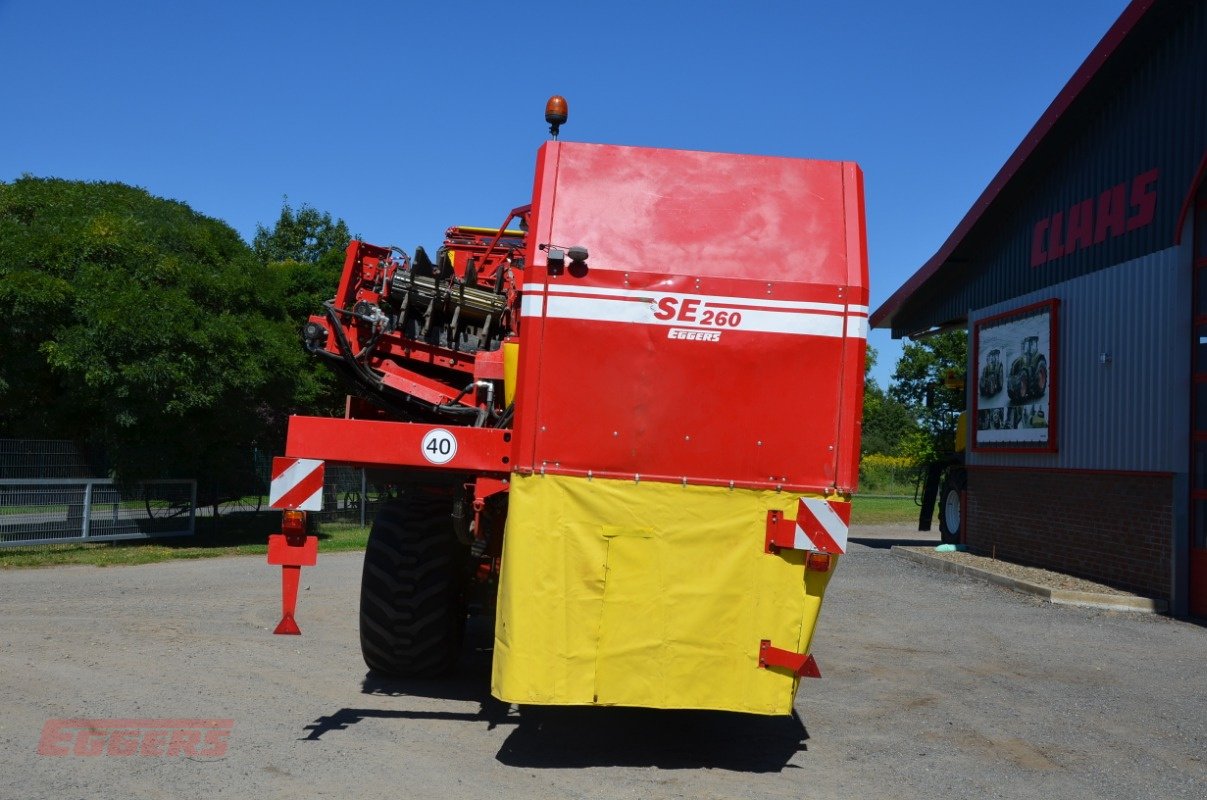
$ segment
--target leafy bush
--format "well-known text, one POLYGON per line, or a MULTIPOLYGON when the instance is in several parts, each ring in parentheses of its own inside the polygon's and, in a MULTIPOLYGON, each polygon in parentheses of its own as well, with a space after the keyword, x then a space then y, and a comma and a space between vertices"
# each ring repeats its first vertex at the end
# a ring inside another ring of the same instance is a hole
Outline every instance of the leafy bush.
POLYGON ((70 438, 103 449, 118 477, 135 478, 163 475, 211 476, 246 461, 251 446, 275 452, 287 411, 311 403, 317 391, 296 336, 301 322, 285 313, 288 280, 265 265, 231 227, 177 202, 155 197, 141 189, 121 184, 26 177, 0 186, 0 417, 0 436, 70 438))
POLYGON ((914 482, 918 473, 918 462, 906 456, 893 456, 873 453, 862 456, 860 463, 860 492, 888 494, 912 494, 914 490, 914 482))

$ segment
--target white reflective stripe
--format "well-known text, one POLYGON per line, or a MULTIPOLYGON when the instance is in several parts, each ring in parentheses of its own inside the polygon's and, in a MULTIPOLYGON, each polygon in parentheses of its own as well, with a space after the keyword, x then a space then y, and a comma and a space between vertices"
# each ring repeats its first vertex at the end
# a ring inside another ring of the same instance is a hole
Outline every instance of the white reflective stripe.
MULTIPOLYGON (((714 306, 726 308, 734 305, 764 309, 775 309, 843 313, 847 308, 844 304, 797 301, 785 301, 757 298, 679 293, 647 289, 642 290, 593 287, 551 285, 546 288, 550 295, 588 295, 593 297, 643 300, 654 302, 662 298, 673 298, 680 302, 687 300, 699 300, 701 307, 714 306)), ((529 285, 525 283, 524 290, 529 290, 529 285)))
MULTIPOLYGON (((815 519, 838 546, 842 554, 847 552, 848 526, 827 501, 815 498, 801 498, 798 513, 807 512, 815 519)), ((798 518, 794 539, 794 549, 818 551, 818 547, 810 540, 801 527, 798 518)))
POLYGON ((850 338, 855 338, 866 339, 868 335, 868 321, 867 317, 857 316, 848 316, 846 319, 846 336, 850 338))
POLYGON ((543 293, 546 289, 546 285, 537 283, 524 283, 520 288, 521 293, 543 293))
POLYGON ((323 491, 321 486, 316 492, 296 507, 296 510, 309 511, 322 511, 322 497, 323 491))
POLYGON ((798 524, 795 528, 793 544, 792 549, 799 550, 806 550, 817 551, 817 547, 813 543, 806 535, 804 531, 798 524))
MULTIPOLYGON (((299 458, 278 476, 272 479, 270 486, 269 505, 274 506, 282 497, 308 477, 312 473, 323 466, 324 461, 317 459, 303 459, 299 458)), ((308 506, 298 506, 302 510, 321 510, 321 488, 318 494, 320 503, 316 509, 308 506)), ((307 505, 313 501, 315 497, 307 498, 307 505)))
POLYGON ((865 305, 847 305, 847 310, 851 313, 867 315, 869 312, 869 307, 865 305))
POLYGON ((694 309, 694 319, 682 319, 676 316, 670 319, 659 319, 654 315, 657 308, 653 302, 583 297, 573 297, 549 294, 545 312, 547 317, 552 318, 644 324, 667 327, 693 327, 706 330, 755 332, 821 336, 838 338, 844 336, 844 316, 833 314, 803 313, 795 311, 763 309, 747 309, 726 314, 726 319, 731 319, 733 315, 741 315, 739 324, 704 324, 702 309, 694 309))
POLYGON ((548 294, 547 316, 554 318, 657 324, 662 323, 653 316, 654 308, 652 302, 604 300, 581 297, 570 297, 548 294))
POLYGON ((543 308, 543 304, 545 297, 543 294, 524 294, 521 299, 521 316, 528 317, 538 317, 542 315, 543 308))

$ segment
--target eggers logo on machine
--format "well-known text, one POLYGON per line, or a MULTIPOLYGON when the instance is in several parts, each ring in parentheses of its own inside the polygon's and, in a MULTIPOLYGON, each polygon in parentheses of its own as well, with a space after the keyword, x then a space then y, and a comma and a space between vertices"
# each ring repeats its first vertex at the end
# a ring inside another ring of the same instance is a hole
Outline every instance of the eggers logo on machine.
POLYGON ((721 335, 721 331, 711 330, 692 329, 678 328, 669 328, 667 339, 674 339, 713 342, 720 341, 721 335))
POLYGON ((229 719, 52 719, 45 723, 37 751, 40 755, 93 757, 98 756, 134 756, 216 758, 225 755, 234 720, 229 719))

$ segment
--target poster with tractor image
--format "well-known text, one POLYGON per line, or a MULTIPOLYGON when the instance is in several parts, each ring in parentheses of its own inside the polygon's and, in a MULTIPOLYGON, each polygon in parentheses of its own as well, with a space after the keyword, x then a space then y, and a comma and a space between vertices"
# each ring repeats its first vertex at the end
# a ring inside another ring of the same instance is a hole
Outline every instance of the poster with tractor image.
POLYGON ((1056 325, 1058 301, 1050 300, 977 321, 974 329, 975 377, 973 391, 973 447, 980 450, 1055 451, 1056 325))

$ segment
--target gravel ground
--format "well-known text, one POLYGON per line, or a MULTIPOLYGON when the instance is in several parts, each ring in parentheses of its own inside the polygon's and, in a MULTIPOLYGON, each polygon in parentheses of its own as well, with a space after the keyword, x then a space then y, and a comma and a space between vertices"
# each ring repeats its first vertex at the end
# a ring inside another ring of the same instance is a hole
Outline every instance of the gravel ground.
POLYGON ((932 547, 909 547, 945 560, 988 571, 1003 576, 1053 589, 1057 589, 1131 597, 1138 597, 1139 595, 1101 583, 1040 568, 1021 565, 967 552, 938 552, 932 547))
POLYGON ((1059 606, 927 568, 889 554, 895 532, 860 532, 831 585, 814 648, 824 679, 804 682, 793 718, 768 719, 729 714, 608 709, 514 709, 487 697, 489 629, 473 627, 464 666, 453 679, 428 683, 388 683, 367 678, 358 651, 355 614, 361 554, 332 554, 304 572, 299 637, 272 637, 279 608, 277 571, 250 557, 111 568, 70 567, 0 572, 0 699, 0 798, 298 798, 302 797, 743 798, 1161 798, 1202 800, 1207 794, 1207 629, 1158 617, 1059 606), (233 718, 228 752, 219 758, 129 756, 53 757, 36 754, 46 720, 70 718, 233 718))

